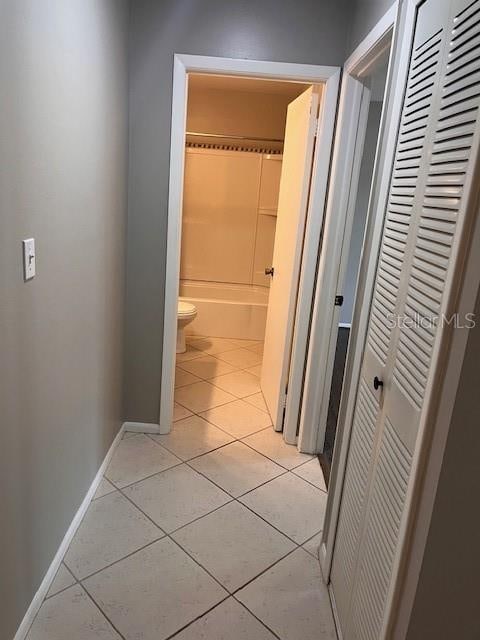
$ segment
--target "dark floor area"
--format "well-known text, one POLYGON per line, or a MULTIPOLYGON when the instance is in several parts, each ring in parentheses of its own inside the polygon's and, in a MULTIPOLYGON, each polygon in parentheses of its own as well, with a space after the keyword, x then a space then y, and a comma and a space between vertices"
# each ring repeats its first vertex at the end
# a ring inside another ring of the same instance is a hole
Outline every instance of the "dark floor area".
POLYGON ((329 403, 324 450, 319 458, 324 474, 326 483, 328 487, 336 433, 343 378, 350 331, 348 327, 339 327, 337 341, 329 403))

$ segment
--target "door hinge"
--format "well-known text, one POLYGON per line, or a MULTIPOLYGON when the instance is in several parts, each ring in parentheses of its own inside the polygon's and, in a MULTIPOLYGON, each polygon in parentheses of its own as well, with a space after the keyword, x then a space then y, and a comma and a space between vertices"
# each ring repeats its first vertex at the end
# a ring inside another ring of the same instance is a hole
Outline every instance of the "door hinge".
POLYGON ((335 306, 343 306, 344 296, 340 295, 336 295, 335 298, 335 306))

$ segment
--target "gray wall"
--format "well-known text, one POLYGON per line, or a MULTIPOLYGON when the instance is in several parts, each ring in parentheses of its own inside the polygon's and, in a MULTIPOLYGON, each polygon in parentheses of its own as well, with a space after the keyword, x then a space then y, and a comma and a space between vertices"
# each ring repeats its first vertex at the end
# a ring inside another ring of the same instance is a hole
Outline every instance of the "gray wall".
POLYGON ((0 407, 1 424, 0 475, 1 524, 0 529, 0 640, 11 640, 101 462, 121 424, 122 364, 127 158, 127 4, 121 0, 2 0, 0 7, 0 407), (32 236, 37 240, 37 278, 25 284, 22 278, 21 239, 32 236))
POLYGON ((480 448, 480 396, 478 392, 480 341, 480 294, 475 309, 477 326, 470 331, 452 418, 424 556, 412 614, 406 640, 434 640, 446 638, 465 640, 480 638, 479 580, 480 570, 480 551, 478 543, 480 526, 479 498, 480 490, 479 456, 480 448))
POLYGON ((394 3, 394 0, 355 0, 355 6, 352 15, 350 25, 348 49, 349 53, 353 51, 380 19, 394 3))
POLYGON ((373 170, 382 106, 382 102, 371 102, 369 110, 362 161, 360 171, 356 203, 345 283, 344 290, 344 303, 341 309, 340 322, 350 324, 352 320, 353 306, 358 272, 364 235, 373 170))
POLYGON ((188 0, 136 0, 131 7, 130 58, 130 145, 126 328, 126 398, 125 411, 127 419, 149 422, 158 422, 162 346, 166 235, 173 53, 185 53, 342 66, 345 56, 350 1, 346 0, 286 0, 279 4, 276 0, 229 2, 222 0, 205 0, 199 3, 188 0))

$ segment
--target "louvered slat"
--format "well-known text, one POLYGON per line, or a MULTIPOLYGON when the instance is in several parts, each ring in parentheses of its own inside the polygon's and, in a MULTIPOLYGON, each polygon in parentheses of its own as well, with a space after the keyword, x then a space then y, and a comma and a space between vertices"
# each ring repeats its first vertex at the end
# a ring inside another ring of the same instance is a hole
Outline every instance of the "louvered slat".
POLYGON ((371 640, 379 638, 388 587, 404 505, 411 464, 411 455, 398 437, 392 424, 386 419, 372 492, 369 518, 365 534, 365 549, 359 569, 358 580, 353 606, 353 624, 360 640, 371 640))
POLYGON ((442 89, 442 95, 437 126, 433 138, 433 147, 415 245, 413 269, 407 292, 406 302, 420 314, 420 321, 431 325, 430 334, 420 331, 417 326, 402 327, 397 358, 393 374, 394 380, 413 404, 420 409, 424 395, 427 379, 426 375, 418 375, 418 360, 411 355, 407 345, 416 344, 426 356, 422 366, 429 368, 440 308, 456 227, 457 215, 462 201, 463 189, 480 103, 480 12, 480 0, 475 0, 465 12, 455 19, 455 25, 449 45, 449 54, 442 89), (463 66, 467 51, 469 60, 476 60, 473 67, 463 66), (448 173, 443 175, 439 170, 439 166, 448 167, 448 173))
POLYGON ((367 343, 383 365, 385 364, 392 332, 391 318, 395 309, 390 306, 386 316, 377 293, 379 288, 389 293, 395 300, 398 294, 402 264, 402 258, 405 253, 419 168, 425 151, 424 146, 425 135, 432 96, 435 86, 442 38, 439 31, 422 46, 418 48, 413 57, 402 114, 390 196, 388 204, 381 253, 384 257, 377 274, 372 311, 373 315, 368 334, 367 343), (386 264, 385 254, 393 258, 388 249, 393 246, 400 256, 396 262, 392 260, 386 264))
POLYGON ((367 486, 369 462, 372 455, 376 421, 378 413, 378 401, 362 379, 359 389, 358 397, 354 420, 356 425, 352 440, 348 461, 349 472, 346 479, 342 501, 342 512, 339 520, 336 553, 340 560, 335 567, 336 579, 338 584, 348 585, 346 589, 336 593, 337 605, 344 611, 348 610, 348 602, 353 582, 354 565, 356 556, 363 508, 367 486))

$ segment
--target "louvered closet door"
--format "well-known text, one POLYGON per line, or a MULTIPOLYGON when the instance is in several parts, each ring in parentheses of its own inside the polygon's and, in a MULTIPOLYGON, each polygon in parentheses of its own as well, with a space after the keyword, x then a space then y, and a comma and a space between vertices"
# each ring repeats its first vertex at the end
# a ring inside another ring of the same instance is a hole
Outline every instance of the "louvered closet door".
POLYGON ((377 640, 382 637, 387 594, 389 590, 401 523, 424 397, 431 372, 432 354, 438 332, 436 319, 442 312, 449 284, 449 275, 457 255, 452 248, 459 240, 473 166, 478 154, 480 90, 480 0, 429 0, 419 6, 398 138, 361 376, 355 411, 331 574, 331 585, 343 639, 377 640), (373 382, 375 376, 384 381, 384 387, 375 390, 373 382), (392 321, 398 315, 400 323, 392 321))

